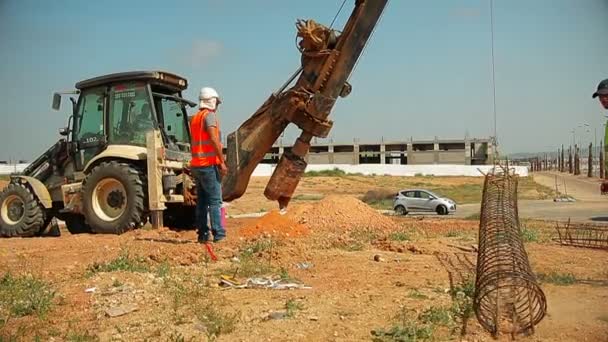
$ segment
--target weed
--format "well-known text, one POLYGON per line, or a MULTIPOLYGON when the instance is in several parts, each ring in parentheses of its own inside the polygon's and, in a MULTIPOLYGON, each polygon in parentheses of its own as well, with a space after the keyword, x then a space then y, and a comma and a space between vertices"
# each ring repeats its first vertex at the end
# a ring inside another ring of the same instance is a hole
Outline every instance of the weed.
POLYGON ((105 263, 94 263, 90 265, 87 269, 89 275, 91 275, 102 272, 128 271, 129 272, 149 272, 149 266, 145 262, 144 258, 140 257, 130 257, 128 250, 123 250, 118 257, 112 260, 105 263))
POLYGON ((541 282, 555 284, 555 285, 566 286, 575 284, 577 281, 576 277, 572 273, 562 274, 554 272, 548 274, 540 273, 536 276, 541 282))
POLYGON ((539 240, 539 231, 536 229, 532 229, 524 227, 522 227, 520 231, 520 235, 524 243, 525 242, 538 242, 539 240))
POLYGON ((425 323, 434 325, 451 326, 454 322, 453 314, 449 308, 441 307, 435 307, 433 306, 422 312, 419 318, 425 323))
POLYGON ((214 305, 209 303, 205 305, 197 307, 195 311, 196 316, 206 328, 206 333, 209 340, 214 340, 222 334, 226 334, 230 333, 234 330, 239 319, 240 314, 238 312, 232 313, 226 313, 222 311, 214 305))
POLYGON ((464 218, 465 220, 478 221, 480 220, 480 212, 479 212, 468 215, 464 218))
POLYGON ((168 338, 169 341, 172 342, 186 342, 186 340, 184 336, 179 332, 176 332, 174 330, 168 338))
POLYGON ((316 194, 300 194, 293 197, 293 200, 300 201, 316 201, 320 200, 324 198, 324 195, 316 194))
POLYGON ((165 278, 171 274, 171 266, 167 261, 163 261, 157 268, 156 271, 156 275, 161 278, 165 278))
POLYGON ((287 317, 294 317, 297 311, 304 309, 304 305, 294 299, 289 299, 285 304, 285 308, 287 313, 287 317))
POLYGON ((450 292, 453 302, 451 309, 452 315, 460 321, 461 325, 461 335, 464 336, 467 331, 467 326, 468 320, 473 313, 473 298, 475 290, 475 285, 473 281, 469 279, 460 284, 455 285, 451 288, 450 292))
POLYGON ((270 239, 260 239, 246 245, 241 248, 242 252, 241 253, 241 257, 249 257, 271 249, 276 242, 270 239))
POLYGON ((112 284, 112 287, 119 287, 123 285, 123 284, 120 280, 116 279, 115 278, 112 284))
POLYGON ((462 237, 464 234, 464 232, 456 230, 451 230, 447 232, 445 236, 448 237, 462 237))
POLYGON ((10 273, 5 273, 0 279, 0 324, 6 324, 11 317, 21 317, 33 314, 36 314, 39 318, 43 319, 50 310, 55 293, 48 283, 32 275, 14 276, 10 273))
POLYGON ((344 171, 337 168, 335 168, 331 170, 311 171, 307 171, 304 175, 304 177, 342 177, 348 174, 344 171))
POLYGON ((71 342, 83 342, 98 341, 99 339, 95 335, 91 335, 88 331, 83 331, 85 332, 71 332, 66 335, 65 340, 71 342))
POLYGON ((389 240, 396 241, 407 241, 411 240, 410 236, 407 232, 403 231, 396 231, 398 232, 393 232, 388 236, 389 240))
POLYGON ((352 239, 363 242, 364 243, 368 243, 372 242, 376 240, 380 237, 378 232, 375 230, 368 228, 359 228, 351 231, 349 235, 352 239))
POLYGON ((403 307, 402 307, 395 318, 396 322, 390 329, 376 329, 371 331, 372 336, 372 341, 377 342, 387 342, 392 341, 409 342, 413 342, 421 340, 427 340, 433 338, 433 327, 430 325, 420 323, 410 317, 410 311, 403 307))
POLYGON ((428 296, 427 296, 423 294, 417 289, 412 289, 408 295, 409 298, 416 299, 428 299, 428 296))

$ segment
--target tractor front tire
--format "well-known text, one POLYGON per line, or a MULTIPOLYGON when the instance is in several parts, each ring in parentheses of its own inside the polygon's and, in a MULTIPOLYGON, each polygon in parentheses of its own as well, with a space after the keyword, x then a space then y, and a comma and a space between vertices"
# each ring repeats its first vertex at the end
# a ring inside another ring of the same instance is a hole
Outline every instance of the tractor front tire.
POLYGON ((89 175, 85 178, 82 188, 83 211, 86 222, 94 233, 111 234, 121 234, 129 230, 140 227, 146 219, 146 190, 144 174, 132 165, 116 161, 104 162, 93 168, 89 175))
POLYGON ((45 213, 44 209, 30 189, 26 185, 11 183, 0 192, 0 236, 7 237, 28 237, 37 235, 44 228, 45 218, 45 213))

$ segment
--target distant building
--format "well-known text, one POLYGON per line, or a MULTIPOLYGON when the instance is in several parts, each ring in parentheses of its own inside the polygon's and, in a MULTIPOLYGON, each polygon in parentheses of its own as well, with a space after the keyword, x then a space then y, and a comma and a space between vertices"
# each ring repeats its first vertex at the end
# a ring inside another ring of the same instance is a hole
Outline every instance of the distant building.
MULTIPOLYGON (((482 165, 493 164, 494 150, 493 139, 488 139, 436 140, 387 141, 368 143, 355 142, 351 143, 326 143, 312 144, 306 161, 310 164, 397 164, 406 165, 439 164, 482 165)), ((279 143, 274 145, 266 155, 262 163, 277 164, 284 151, 291 149, 291 146, 279 143)))

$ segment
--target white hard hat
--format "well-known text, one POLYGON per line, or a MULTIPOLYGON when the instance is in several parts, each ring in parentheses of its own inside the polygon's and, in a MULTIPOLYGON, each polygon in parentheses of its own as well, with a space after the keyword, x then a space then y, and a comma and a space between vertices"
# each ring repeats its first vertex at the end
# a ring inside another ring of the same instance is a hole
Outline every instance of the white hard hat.
POLYGON ((206 100, 210 99, 215 98, 220 102, 221 102, 220 96, 219 95, 215 89, 210 87, 204 87, 200 89, 199 100, 206 100))

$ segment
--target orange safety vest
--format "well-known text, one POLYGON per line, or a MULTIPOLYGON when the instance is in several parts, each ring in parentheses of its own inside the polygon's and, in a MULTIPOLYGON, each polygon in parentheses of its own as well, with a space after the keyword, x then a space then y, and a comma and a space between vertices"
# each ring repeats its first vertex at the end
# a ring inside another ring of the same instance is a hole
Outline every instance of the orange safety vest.
MULTIPOLYGON (((191 141, 191 151, 192 157, 190 165, 193 167, 202 167, 216 165, 220 165, 220 158, 216 153, 211 141, 211 136, 205 128, 205 118, 211 111, 207 109, 201 109, 193 118, 190 125, 191 141)), ((216 127, 212 128, 216 130, 219 138, 219 124, 216 120, 216 127)))

